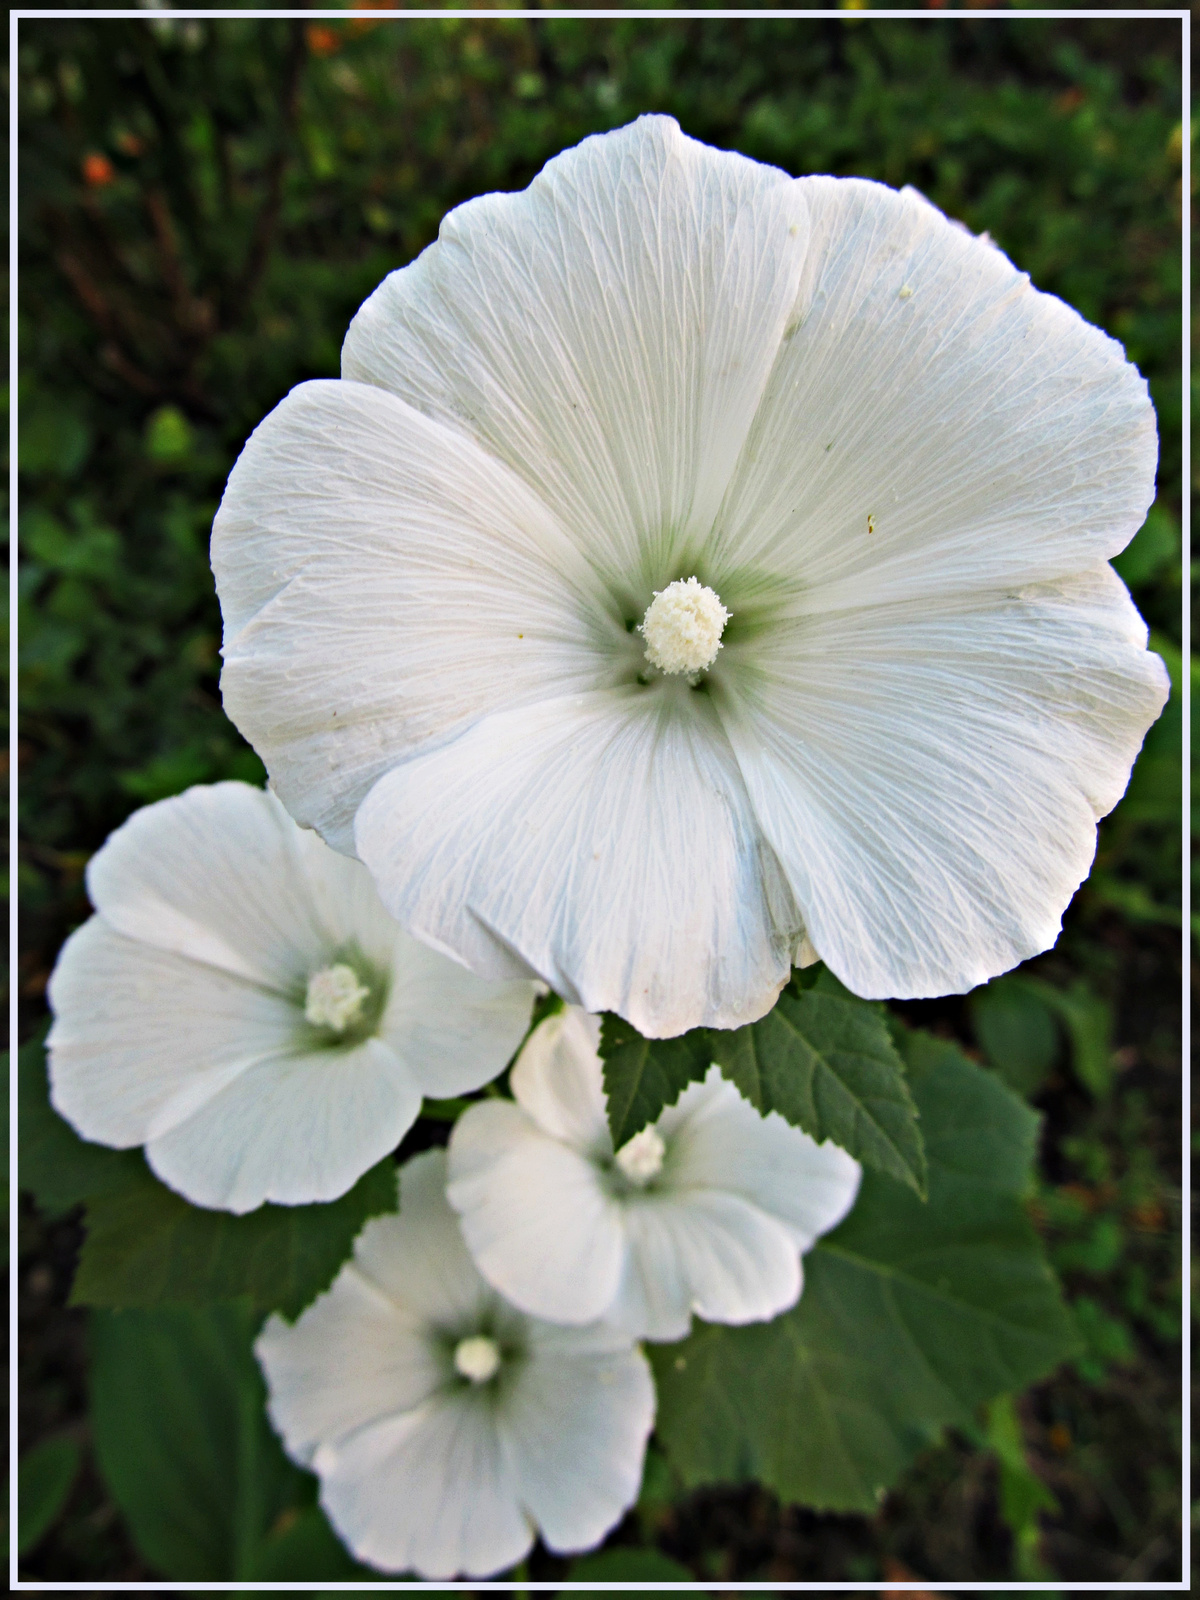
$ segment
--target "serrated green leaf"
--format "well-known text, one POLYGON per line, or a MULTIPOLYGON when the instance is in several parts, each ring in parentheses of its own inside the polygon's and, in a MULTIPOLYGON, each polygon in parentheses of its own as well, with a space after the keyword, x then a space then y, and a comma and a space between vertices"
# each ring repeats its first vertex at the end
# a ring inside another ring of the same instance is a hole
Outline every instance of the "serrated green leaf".
POLYGON ((604 1086, 614 1148, 619 1149, 628 1139, 657 1118, 666 1107, 675 1102, 690 1082, 704 1078, 712 1062, 710 1043, 714 1036, 702 1028, 668 1040, 647 1040, 621 1018, 607 1013, 602 1020, 600 1053, 604 1061, 604 1086))
POLYGON ((797 995, 785 992, 766 1018, 733 1032, 709 1034, 710 1053, 725 1075, 764 1116, 773 1110, 820 1142, 830 1138, 855 1157, 924 1193, 925 1161, 916 1108, 905 1080, 904 1068, 882 1015, 874 1005, 813 985, 797 995))
POLYGON ((985 1191, 1020 1199, 1030 1192, 1041 1117, 994 1076, 973 1064, 954 1042, 901 1026, 896 1036, 922 1118, 927 1158, 937 1166, 942 1182, 952 1177, 981 1185, 985 1191))
POLYGON ((146 1561, 169 1578, 185 1581, 253 1580, 268 1533, 286 1510, 312 1502, 312 1480, 288 1462, 266 1419, 264 1386, 250 1347, 261 1319, 247 1301, 197 1310, 170 1308, 93 1313, 91 1392, 94 1441, 99 1467, 146 1561))
POLYGON ((16 1549, 19 1556, 27 1555, 40 1541, 60 1515, 79 1470, 81 1452, 74 1440, 64 1437, 47 1439, 31 1450, 21 1459, 18 1470, 17 1523, 16 1549))
POLYGON ((117 1191, 133 1183, 144 1164, 139 1152, 117 1150, 82 1140, 50 1104, 43 1037, 22 1046, 18 1058, 18 1178, 20 1187, 32 1193, 41 1210, 50 1218, 61 1214, 92 1195, 117 1191))
POLYGON ((195 1305, 245 1296, 261 1311, 278 1310, 293 1318, 333 1280, 367 1219, 397 1209, 398 1191, 395 1165, 389 1157, 363 1175, 351 1190, 334 1202, 301 1206, 265 1205, 243 1216, 195 1207, 157 1181, 144 1165, 127 1188, 88 1200, 85 1221, 86 1235, 71 1296, 71 1304, 123 1308, 172 1304, 195 1305))
POLYGON ((1058 1286, 1019 1200, 1029 1181, 1038 1118, 995 1077, 970 1062, 951 1044, 913 1033, 905 1041, 906 1060, 925 1132, 929 1177, 928 1202, 883 1173, 866 1172, 859 1200, 848 1218, 805 1257, 805 1288, 797 1308, 767 1324, 738 1328, 701 1326, 682 1344, 650 1349, 658 1383, 657 1434, 687 1486, 755 1477, 786 1499, 822 1509, 866 1511, 946 1423, 968 1424, 979 1403, 1026 1386, 1073 1352, 1077 1335, 1058 1286))

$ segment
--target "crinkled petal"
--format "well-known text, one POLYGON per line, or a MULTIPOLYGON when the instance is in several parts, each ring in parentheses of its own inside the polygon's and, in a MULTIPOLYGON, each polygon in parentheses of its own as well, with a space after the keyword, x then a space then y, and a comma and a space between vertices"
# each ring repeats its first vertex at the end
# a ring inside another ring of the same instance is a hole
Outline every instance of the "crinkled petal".
POLYGON ((354 1259, 359 1271, 408 1314, 452 1333, 459 1329, 474 1332, 484 1314, 494 1307, 496 1297, 473 1264, 462 1237, 458 1219, 446 1200, 447 1160, 445 1151, 435 1148, 409 1160, 400 1172, 400 1212, 369 1221, 356 1242, 354 1259))
POLYGON ((424 1578, 487 1577, 516 1563, 532 1546, 535 1530, 521 1506, 516 1470, 498 1435, 494 1410, 487 1396, 460 1390, 441 1393, 416 1410, 388 1417, 336 1443, 321 1444, 312 1461, 321 1478, 321 1503, 336 1530, 356 1557, 387 1572, 415 1571, 424 1578))
POLYGON ((71 935, 61 952, 47 992, 55 1018, 48 1040, 52 1102, 83 1137, 119 1147, 136 1146, 179 1125, 252 1065, 293 1050, 297 1028, 297 1009, 283 998, 219 969, 123 936, 96 915, 71 935))
POLYGON ((620 1207, 604 1188, 600 1172, 584 1155, 544 1134, 518 1106, 490 1100, 469 1108, 456 1123, 449 1147, 449 1202, 459 1214, 464 1238, 477 1267, 498 1291, 523 1311, 558 1322, 581 1325, 601 1317, 616 1292, 624 1261, 625 1244, 620 1207))
POLYGON ((1118 578, 1106 567, 1060 583, 809 617, 765 651, 759 680, 745 689, 732 682, 720 707, 761 823, 790 878, 814 947, 847 987, 866 997, 919 997, 966 991, 1054 944, 1064 908, 1091 866, 1098 819, 1118 801, 1146 728, 1165 703, 1169 685, 1161 661, 1144 650, 1145 630, 1118 578))
POLYGON ((421 1095, 402 1061, 379 1039, 370 1038, 355 1047, 276 1056, 247 1068, 184 1121, 146 1142, 146 1157, 159 1178, 197 1204, 243 1213, 269 1201, 288 1205, 333 1200, 348 1190, 364 1172, 394 1149, 420 1113, 421 1095))
POLYGON ((804 186, 777 170, 686 138, 671 118, 646 115, 630 126, 583 142, 552 160, 522 194, 489 194, 460 205, 443 220, 438 240, 414 264, 391 275, 358 312, 343 347, 342 376, 383 386, 433 416, 463 428, 525 478, 608 581, 631 588, 660 582, 707 536, 759 401, 797 291, 808 231, 804 186))
POLYGON ((515 474, 458 431, 431 420, 380 388, 336 380, 299 385, 256 429, 234 468, 213 528, 212 558, 225 624, 222 688, 226 710, 263 757, 274 785, 292 815, 350 854, 353 812, 376 779, 403 756, 494 709, 609 680, 615 648, 627 645, 623 619, 537 497, 515 474))
POLYGON ((737 1324, 769 1319, 796 1302, 802 1286, 799 1252, 787 1227, 741 1197, 713 1190, 651 1193, 627 1202, 623 1209, 628 1245, 625 1276, 605 1318, 634 1336, 670 1341, 686 1335, 692 1312, 709 1321, 737 1324))
POLYGON ((297 989, 340 940, 341 921, 325 920, 323 910, 337 911, 351 884, 363 900, 374 902, 376 917, 386 920, 367 876, 356 864, 341 864, 314 839, 306 842, 274 795, 244 783, 226 782, 194 788, 133 813, 88 863, 87 879, 90 896, 108 924, 123 935, 287 993, 297 989))
POLYGON ((600 1018, 577 1007, 568 1007, 544 1019, 527 1040, 510 1076, 510 1087, 519 1105, 543 1132, 586 1154, 603 1157, 612 1155, 601 1061, 599 1056, 600 1018))
POLYGON ((655 1416, 655 1392, 646 1357, 608 1335, 609 1349, 601 1353, 597 1337, 588 1330, 554 1330, 533 1344, 533 1358, 517 1369, 511 1389, 505 1394, 498 1427, 513 1459, 518 1492, 550 1549, 565 1553, 596 1545, 636 1500, 641 1481, 645 1448, 655 1416))
POLYGON ((322 1440, 337 1440, 378 1419, 420 1406, 446 1382, 446 1360, 422 1328, 359 1272, 353 1263, 345 1265, 332 1286, 290 1326, 277 1315, 268 1320, 254 1347, 268 1382, 270 1417, 292 1457, 307 1467, 322 1440))
POLYGON ((527 980, 487 981, 405 934, 388 918, 395 933, 394 958, 396 974, 379 1030, 380 1037, 402 1061, 421 1094, 443 1099, 477 1089, 497 1076, 512 1057, 528 1026, 534 998, 534 985, 527 980))
POLYGON ((648 1037, 670 1036, 699 1025, 735 1027, 766 1013, 786 980, 796 914, 771 852, 762 846, 733 760, 704 696, 670 684, 659 691, 621 690, 560 699, 488 718, 453 743, 402 764, 376 785, 358 814, 355 841, 387 907, 419 938, 462 959, 482 975, 505 976, 513 970, 513 952, 563 996, 593 1012, 616 1010, 648 1037))
POLYGON ((738 1195, 788 1227, 797 1249, 803 1251, 842 1220, 855 1202, 861 1175, 859 1163, 831 1141, 820 1144, 775 1113, 762 1117, 713 1065, 703 1083, 692 1083, 656 1123, 670 1150, 664 1181, 671 1193, 683 1199, 696 1190, 716 1189, 738 1195))
POLYGON ((1051 579, 1095 566, 1130 541, 1153 498, 1157 445, 1155 421, 1145 382, 1115 342, 1059 300, 1036 290, 1000 251, 952 222, 911 189, 900 193, 867 181, 815 177, 802 180, 812 214, 812 234, 793 320, 714 533, 713 569, 717 574, 730 564, 787 582, 797 612, 890 602, 1051 579))

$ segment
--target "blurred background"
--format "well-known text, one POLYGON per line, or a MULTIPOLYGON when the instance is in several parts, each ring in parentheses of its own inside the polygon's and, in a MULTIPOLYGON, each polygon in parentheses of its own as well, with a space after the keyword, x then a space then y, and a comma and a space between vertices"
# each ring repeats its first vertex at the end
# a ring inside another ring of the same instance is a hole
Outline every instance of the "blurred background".
MULTIPOLYGON (((991 1410, 974 1433, 934 1441, 874 1517, 815 1515, 748 1485, 685 1497, 652 1449, 642 1499, 595 1563, 572 1576, 738 1580, 1066 1579, 1104 1584, 1178 1577, 1180 1554, 1180 1087, 1181 904, 1180 531, 1181 64, 1176 21, 939 17, 910 22, 850 11, 844 19, 454 19, 22 21, 19 36, 21 708, 20 1003, 27 1037, 45 1024, 44 988, 62 938, 89 914, 82 874, 88 857, 132 809, 203 781, 263 778, 261 765, 222 714, 218 686, 220 623, 207 557, 209 528, 226 476, 249 431, 297 381, 337 374, 340 343, 353 312, 379 280, 430 243, 446 210, 480 191, 521 188, 560 149, 648 110, 671 112, 689 135, 785 168, 910 183, 1119 340, 1150 382, 1163 441, 1157 503, 1118 565, 1175 684, 1054 951, 966 998, 899 1007, 909 1021, 951 1035, 1031 1099, 1044 1118, 1040 1176, 1028 1205, 1063 1276, 1084 1343, 1081 1357, 1011 1406, 991 1410)), ((127 1480, 96 1465, 86 1313, 66 1305, 80 1231, 78 1210, 49 1216, 20 1198, 22 1574, 87 1582, 173 1575, 145 1538, 127 1480)), ((530 1576, 554 1579, 567 1564, 535 1551, 530 1576)))

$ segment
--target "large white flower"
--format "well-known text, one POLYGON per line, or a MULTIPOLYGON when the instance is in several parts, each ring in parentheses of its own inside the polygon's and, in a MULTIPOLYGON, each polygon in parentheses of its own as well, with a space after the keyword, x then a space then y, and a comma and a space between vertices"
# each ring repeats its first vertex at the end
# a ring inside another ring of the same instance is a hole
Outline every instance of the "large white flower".
POLYGON ((522 194, 478 197, 446 216, 437 243, 382 284, 357 314, 343 347, 342 380, 301 384, 256 430, 234 470, 214 528, 213 559, 225 620, 224 700, 295 816, 368 864, 387 906, 419 937, 494 977, 532 969, 589 1011, 616 1010, 649 1036, 748 1022, 770 1008, 795 956, 815 950, 853 991, 870 997, 964 991, 1050 945, 1168 683, 1126 590, 1106 563, 1135 533, 1152 498, 1157 434, 1145 383, 1115 343, 909 189, 785 173, 686 139, 668 117, 647 117, 557 156, 522 194))
POLYGON ((115 832, 88 865, 87 883, 97 913, 65 943, 48 989, 55 1020, 48 1040, 53 1105, 84 1137, 118 1147, 141 1146, 158 1177, 197 1204, 244 1213, 267 1200, 291 1204, 333 1199, 394 1147, 418 1115, 423 1095, 450 1096, 478 1087, 500 1072, 527 1027, 534 993, 529 982, 488 983, 409 937, 384 910, 365 870, 296 826, 273 794, 229 781, 192 790, 140 810, 115 832))
POLYGON ((538 1532, 555 1551, 575 1551, 598 1543, 636 1497, 655 1407, 653 1384, 644 1356, 611 1327, 561 1328, 525 1316, 504 1303, 475 1271, 445 1197, 445 1154, 431 1150, 402 1168, 400 1213, 370 1221, 333 1286, 291 1327, 275 1316, 255 1345, 270 1391, 269 1412, 291 1455, 320 1475, 322 1506, 355 1556, 387 1571, 413 1570, 428 1578, 489 1575, 520 1560, 538 1532))
POLYGON ((776 1114, 762 1118, 715 1067, 614 1154, 606 1116, 597 1018, 571 1009, 545 1019, 526 1043, 510 1077, 516 1103, 493 1099, 468 1108, 455 1126, 450 1145, 448 1199, 461 1216, 464 1237, 480 1271, 502 1294, 526 1311, 569 1324, 603 1317, 638 1337, 666 1340, 685 1336, 693 1312, 710 1321, 740 1323, 768 1319, 796 1302, 802 1287, 800 1254, 847 1214, 858 1192, 860 1165, 836 1144, 818 1144, 776 1114))

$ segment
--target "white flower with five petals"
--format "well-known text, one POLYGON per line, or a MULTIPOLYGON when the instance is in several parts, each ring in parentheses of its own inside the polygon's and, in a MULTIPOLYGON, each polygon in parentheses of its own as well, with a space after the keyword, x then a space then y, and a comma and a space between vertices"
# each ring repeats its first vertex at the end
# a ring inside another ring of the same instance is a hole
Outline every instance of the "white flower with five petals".
POLYGON ((291 1326, 272 1317, 255 1346, 269 1386, 269 1412, 291 1455, 319 1475, 321 1504, 354 1555, 388 1572, 413 1570, 425 1577, 488 1576, 522 1559, 538 1530, 551 1550, 572 1552, 597 1544, 636 1498, 656 1402, 648 1364, 629 1339, 610 1327, 564 1328, 529 1318, 504 1303, 475 1271, 445 1197, 445 1153, 431 1150, 402 1168, 400 1213, 369 1222, 333 1286, 291 1326))
POLYGON ((527 1041, 509 1079, 517 1103, 494 1099, 472 1105, 456 1123, 450 1143, 448 1198, 461 1217, 464 1238, 483 1276, 519 1308, 564 1323, 586 1323, 602 1316, 635 1336, 668 1341, 686 1335, 693 1312, 710 1321, 738 1323, 769 1319, 796 1302, 803 1286, 800 1255, 849 1211, 857 1194, 861 1168, 852 1157, 832 1143, 819 1144, 774 1113, 763 1119, 714 1066, 656 1119, 613 1154, 599 1055, 599 1019, 574 1009, 544 1019, 527 1041))
POLYGON ((528 1026, 534 993, 530 982, 488 983, 409 937, 384 910, 365 870, 297 827, 273 795, 239 782, 192 789, 137 811, 89 862, 86 882, 97 913, 67 940, 49 984, 54 1021, 48 1040, 52 1103, 83 1137, 117 1147, 144 1145, 148 1163, 162 1180, 198 1205, 245 1212, 267 1201, 294 1204, 334 1199, 396 1146, 418 1115, 423 1095, 451 1096, 479 1087, 501 1071, 528 1026))
POLYGON ((387 907, 417 936, 492 977, 535 971, 571 1002, 621 1013, 649 1037, 748 1022, 769 1010, 795 959, 819 954, 850 989, 870 998, 965 991, 1050 945, 1168 683, 1125 588, 1106 563, 1135 533, 1153 496, 1157 433, 1145 383, 1116 344, 915 193, 855 179, 799 178, 687 139, 668 117, 647 117, 557 156, 522 194, 478 197, 446 216, 437 242, 382 284, 356 315, 342 351, 342 380, 302 384, 258 427, 233 472, 214 528, 213 559, 225 621, 224 699, 294 816, 369 865, 387 907))

